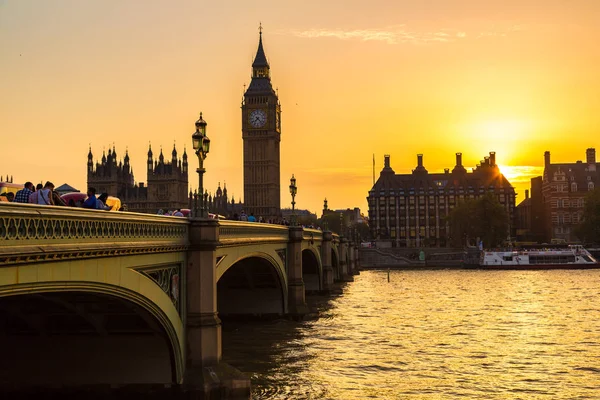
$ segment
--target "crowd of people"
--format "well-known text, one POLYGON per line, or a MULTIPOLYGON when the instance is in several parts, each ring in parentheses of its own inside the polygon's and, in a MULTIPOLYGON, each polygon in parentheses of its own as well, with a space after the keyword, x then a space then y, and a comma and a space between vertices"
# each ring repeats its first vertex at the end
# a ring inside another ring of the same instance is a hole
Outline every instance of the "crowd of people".
POLYGON ((95 188, 91 187, 88 190, 87 197, 80 200, 69 199, 67 203, 55 189, 55 185, 52 182, 48 181, 44 185, 40 184, 34 186, 32 182, 26 182, 23 188, 15 193, 9 192, 2 195, 8 202, 21 203, 26 203, 40 205, 67 206, 110 211, 113 207, 106 204, 108 197, 108 193, 103 193, 97 197, 95 188))
MULTIPOLYGON (((96 197, 96 189, 92 187, 88 187, 87 197, 82 196, 78 199, 69 198, 66 202, 55 189, 54 183, 47 181, 45 185, 39 184, 35 187, 32 182, 26 182, 23 188, 15 193, 10 192, 2 194, 7 200, 1 199, 0 200, 17 203, 27 203, 41 205, 45 205, 66 206, 111 211, 115 205, 108 205, 107 202, 109 195, 105 192, 96 197)), ((285 217, 274 219, 265 219, 261 216, 255 217, 253 213, 247 214, 243 209, 240 214, 235 213, 226 219, 241 221, 273 224, 289 226, 290 222, 285 217)), ((166 210, 160 209, 157 214, 166 216, 185 217, 189 216, 189 210, 178 209, 166 210)), ((318 226, 310 224, 308 225, 301 225, 305 228, 322 229, 318 226)), ((120 202, 118 211, 127 211, 126 205, 120 206, 120 202)), ((218 215, 214 218, 223 218, 218 215)))
MULTIPOLYGON (((273 224, 280 225, 289 226, 290 222, 285 217, 281 218, 273 219, 265 219, 260 215, 257 219, 252 212, 248 216, 243 209, 240 214, 234 213, 229 219, 239 221, 253 222, 273 224)), ((322 229, 317 225, 312 224, 306 225, 302 225, 303 228, 318 229, 322 229)))

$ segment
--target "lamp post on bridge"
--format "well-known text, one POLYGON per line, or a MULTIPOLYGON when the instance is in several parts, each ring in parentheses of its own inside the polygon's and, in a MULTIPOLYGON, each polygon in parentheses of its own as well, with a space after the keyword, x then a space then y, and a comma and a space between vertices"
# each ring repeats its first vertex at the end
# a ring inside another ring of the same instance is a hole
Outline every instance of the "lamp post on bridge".
POLYGON ((200 206, 198 210, 198 201, 194 201, 194 217, 206 217, 205 208, 205 199, 203 187, 203 175, 205 171, 203 164, 206 157, 210 149, 210 140, 206 134, 206 129, 207 123, 203 120, 201 111, 199 118, 195 123, 196 131, 192 134, 193 149, 194 149, 199 161, 199 166, 197 169, 199 176, 199 184, 196 200, 199 196, 200 206))
POLYGON ((343 212, 340 212, 340 230, 339 235, 342 236, 343 236, 343 212))
POLYGON ((322 220, 323 220, 322 227, 323 231, 328 231, 328 224, 326 216, 326 213, 328 209, 328 202, 326 197, 324 200, 324 206, 322 220))
POLYGON ((295 197, 297 193, 296 179, 293 174, 290 181, 290 183, 289 190, 292 197, 292 211, 290 225, 292 226, 296 226, 295 201, 295 197))

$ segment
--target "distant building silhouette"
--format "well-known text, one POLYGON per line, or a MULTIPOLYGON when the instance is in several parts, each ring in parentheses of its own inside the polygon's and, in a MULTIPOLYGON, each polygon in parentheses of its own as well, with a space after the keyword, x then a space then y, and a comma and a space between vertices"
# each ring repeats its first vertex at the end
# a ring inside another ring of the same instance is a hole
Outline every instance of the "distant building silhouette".
POLYGON ((450 232, 447 216, 458 203, 467 199, 474 199, 490 191, 495 194, 508 213, 512 233, 515 203, 515 191, 507 179, 501 174, 495 160, 496 152, 490 152, 480 164, 469 173, 462 164, 462 153, 456 153, 456 164, 452 170, 445 169, 443 173, 429 173, 423 165, 423 154, 417 155, 417 165, 411 174, 395 174, 390 164, 390 155, 385 155, 383 168, 378 179, 367 197, 369 209, 369 221, 372 234, 378 239, 386 241, 395 247, 448 246, 450 232))
POLYGON ((549 241, 545 234, 545 226, 544 207, 542 191, 542 176, 531 178, 531 196, 529 196, 529 191, 525 190, 525 198, 522 202, 518 204, 515 210, 516 238, 518 242, 533 242, 540 243, 549 241))
POLYGON ((136 184, 134 178, 133 170, 130 165, 130 160, 127 150, 122 161, 117 162, 117 154, 114 146, 108 150, 108 154, 103 153, 101 162, 94 163, 91 147, 88 154, 87 173, 87 179, 88 187, 95 187, 97 193, 107 193, 120 198, 122 203, 127 205, 129 211, 148 213, 156 213, 159 209, 170 210, 181 208, 187 208, 189 204, 188 195, 188 164, 185 149, 181 160, 177 156, 177 149, 173 146, 171 162, 166 161, 161 148, 159 158, 154 160, 151 146, 149 146, 147 164, 147 186, 140 182, 136 184))

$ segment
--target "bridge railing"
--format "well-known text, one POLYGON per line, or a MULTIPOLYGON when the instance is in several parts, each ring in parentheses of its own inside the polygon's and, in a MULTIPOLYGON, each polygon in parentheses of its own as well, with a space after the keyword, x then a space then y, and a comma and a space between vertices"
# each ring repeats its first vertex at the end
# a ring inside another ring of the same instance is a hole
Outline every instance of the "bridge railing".
POLYGON ((262 243, 287 242, 289 238, 288 226, 252 222, 248 222, 224 220, 220 220, 219 239, 221 246, 231 246, 247 244, 262 243))
POLYGON ((182 218, 123 212, 110 212, 66 207, 11 203, 0 203, 0 265, 72 258, 86 258, 119 254, 133 254, 185 250, 188 245, 188 220, 182 218))
POLYGON ((311 244, 315 242, 316 241, 321 242, 323 237, 322 231, 318 230, 319 229, 304 228, 303 233, 303 240, 311 242, 311 244))

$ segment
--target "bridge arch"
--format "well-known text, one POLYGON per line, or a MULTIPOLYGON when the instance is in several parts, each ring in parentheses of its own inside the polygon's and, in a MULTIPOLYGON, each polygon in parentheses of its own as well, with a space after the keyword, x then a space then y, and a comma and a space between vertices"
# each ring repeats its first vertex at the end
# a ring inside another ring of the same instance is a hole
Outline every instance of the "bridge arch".
POLYGON ((178 315, 156 299, 163 297, 170 303, 169 297, 148 277, 141 277, 149 282, 144 293, 116 285, 99 282, 74 281, 70 282, 39 282, 5 288, 0 293, 0 331, 3 335, 4 344, 10 343, 1 359, 11 364, 0 367, 11 374, 1 378, 7 382, 44 385, 59 382, 66 385, 89 384, 181 383, 184 365, 181 321, 178 315))
POLYGON ((226 255, 218 261, 217 270, 217 306, 219 315, 225 317, 229 316, 250 315, 262 316, 271 315, 282 315, 286 313, 288 301, 286 270, 280 255, 285 253, 275 253, 255 251, 241 255, 234 259, 231 255, 226 255))
POLYGON ((322 290, 323 286, 322 284, 323 280, 322 273, 322 264, 320 256, 316 250, 312 246, 303 250, 302 251, 302 275, 305 287, 305 291, 309 292, 322 290))

